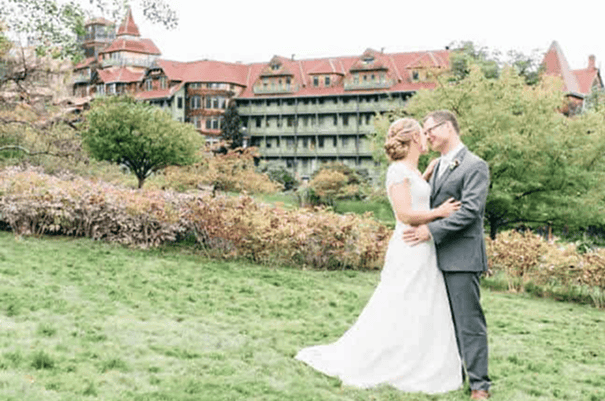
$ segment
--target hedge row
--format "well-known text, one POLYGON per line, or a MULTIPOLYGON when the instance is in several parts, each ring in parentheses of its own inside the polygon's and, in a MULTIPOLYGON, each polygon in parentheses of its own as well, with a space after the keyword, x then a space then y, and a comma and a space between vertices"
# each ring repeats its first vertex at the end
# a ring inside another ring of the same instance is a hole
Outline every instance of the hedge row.
POLYGON ((201 247, 213 256, 227 258, 245 258, 259 263, 286 264, 319 268, 340 268, 373 269, 381 267, 390 231, 369 216, 341 215, 321 209, 309 210, 287 210, 254 202, 252 198, 245 196, 238 197, 199 195, 156 190, 135 190, 72 176, 59 177, 46 175, 34 169, 23 170, 13 167, 0 171, 0 222, 8 225, 18 235, 32 235, 53 234, 80 236, 138 246, 149 247, 177 241, 187 236, 193 236, 201 247))

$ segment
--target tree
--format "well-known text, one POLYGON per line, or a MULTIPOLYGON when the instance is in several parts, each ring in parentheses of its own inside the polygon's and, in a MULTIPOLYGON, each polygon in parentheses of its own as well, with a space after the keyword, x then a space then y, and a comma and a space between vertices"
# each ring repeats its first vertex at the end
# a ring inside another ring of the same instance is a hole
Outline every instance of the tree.
MULTIPOLYGON (((52 55, 59 58, 71 58, 76 60, 83 55, 77 39, 77 35, 84 35, 84 24, 86 19, 98 16, 102 16, 114 21, 118 21, 124 16, 126 8, 130 6, 130 0, 89 0, 85 2, 53 0, 0 0, 0 21, 4 21, 12 35, 16 36, 22 42, 32 42, 36 47, 39 55, 52 55)), ((155 23, 161 23, 170 30, 178 25, 178 18, 176 14, 164 0, 138 0, 143 11, 145 18, 155 23)))
POLYGON ((229 142, 231 150, 243 146, 242 122, 236 107, 235 102, 231 101, 224 115, 222 135, 225 140, 229 142))
POLYGON ((119 96, 98 99, 94 101, 92 107, 85 115, 84 129, 82 133, 84 145, 93 158, 124 164, 137 176, 139 189, 143 186, 145 179, 152 173, 170 165, 186 165, 194 162, 196 153, 202 144, 202 140, 193 125, 174 121, 170 115, 158 108, 145 103, 137 102, 133 97, 119 96))
POLYGON ((453 81, 458 81, 467 77, 470 73, 472 66, 478 66, 481 70, 486 78, 495 79, 499 77, 503 69, 507 67, 513 67, 529 86, 539 83, 543 70, 541 62, 543 56, 541 51, 535 50, 529 55, 523 53, 515 50, 508 51, 504 59, 499 51, 491 51, 485 47, 477 47, 472 41, 464 41, 451 45, 452 53, 450 60, 451 68, 449 79, 453 81))
POLYGON ((437 77, 437 89, 420 91, 414 95, 405 110, 379 119, 380 130, 374 140, 377 145, 383 143, 388 121, 398 115, 406 114, 420 119, 433 109, 449 109, 458 116, 464 143, 489 163, 491 175, 491 184, 485 215, 493 238, 500 228, 523 224, 528 225, 579 228, 594 224, 603 225, 603 191, 598 183, 603 177, 604 166, 601 160, 605 150, 605 132, 603 116, 592 113, 580 115, 571 119, 558 112, 564 101, 564 96, 554 78, 543 79, 536 85, 528 86, 525 79, 513 68, 504 68, 497 78, 487 78, 479 66, 474 65, 467 76, 453 84, 448 76, 437 77))

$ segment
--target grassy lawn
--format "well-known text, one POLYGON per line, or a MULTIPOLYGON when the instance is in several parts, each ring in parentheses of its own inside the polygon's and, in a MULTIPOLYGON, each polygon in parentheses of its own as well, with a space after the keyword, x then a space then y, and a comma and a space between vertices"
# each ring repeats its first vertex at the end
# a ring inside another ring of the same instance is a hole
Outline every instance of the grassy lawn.
MULTIPOLYGON (((353 322, 380 278, 378 272, 310 271, 259 266, 246 263, 208 261, 202 257, 173 250, 140 251, 81 239, 48 238, 14 238, 11 233, 0 232, 0 399, 20 401, 85 400, 296 400, 468 400, 466 389, 439 396, 401 393, 390 388, 362 390, 342 386, 339 381, 317 373, 292 358, 301 347, 336 340, 353 322)), ((583 306, 483 290, 483 300, 490 332, 490 370, 494 383, 492 400, 605 400, 605 311, 583 306)))

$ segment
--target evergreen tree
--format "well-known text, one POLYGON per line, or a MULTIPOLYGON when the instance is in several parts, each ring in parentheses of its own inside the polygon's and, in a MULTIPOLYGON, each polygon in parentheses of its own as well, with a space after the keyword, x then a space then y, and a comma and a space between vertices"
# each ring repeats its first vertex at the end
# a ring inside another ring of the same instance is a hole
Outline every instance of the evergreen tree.
POLYGON ((231 101, 224 115, 222 135, 225 140, 229 142, 231 149, 235 149, 243 146, 242 122, 236 107, 235 102, 231 101))

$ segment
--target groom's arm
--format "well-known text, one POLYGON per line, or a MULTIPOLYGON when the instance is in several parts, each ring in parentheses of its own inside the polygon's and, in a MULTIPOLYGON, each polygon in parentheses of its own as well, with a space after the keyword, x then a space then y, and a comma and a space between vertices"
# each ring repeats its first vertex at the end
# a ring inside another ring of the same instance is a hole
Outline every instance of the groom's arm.
POLYGON ((487 164, 481 159, 464 177, 461 199, 462 205, 460 209, 446 218, 428 223, 428 228, 436 244, 438 244, 445 238, 453 233, 461 231, 468 227, 478 219, 481 219, 484 211, 489 185, 489 169, 487 164))

